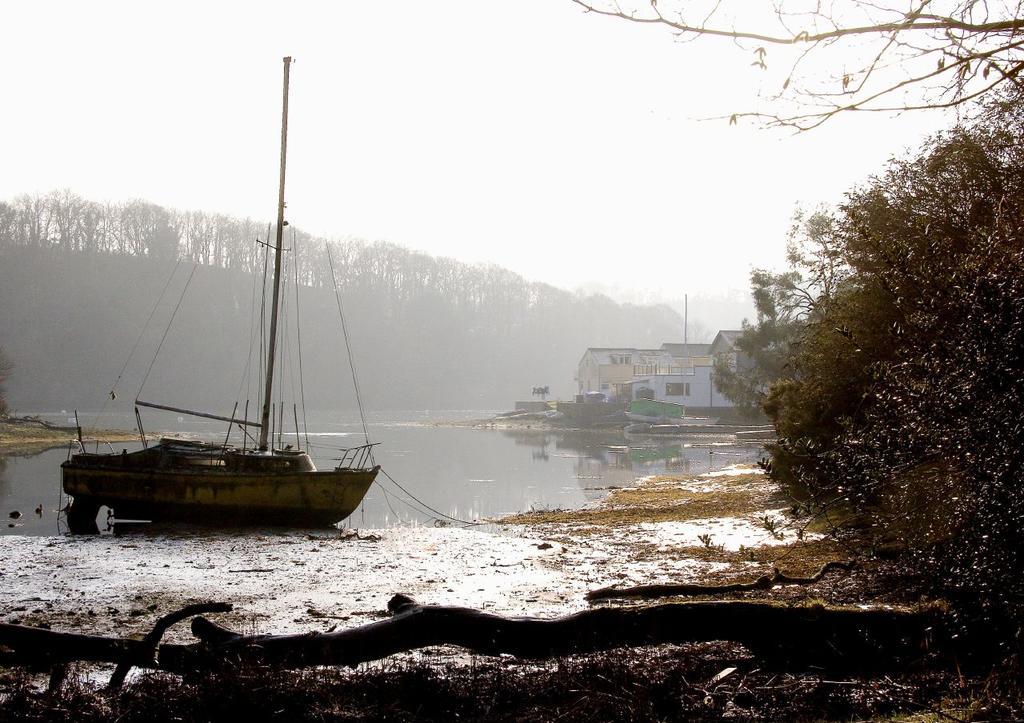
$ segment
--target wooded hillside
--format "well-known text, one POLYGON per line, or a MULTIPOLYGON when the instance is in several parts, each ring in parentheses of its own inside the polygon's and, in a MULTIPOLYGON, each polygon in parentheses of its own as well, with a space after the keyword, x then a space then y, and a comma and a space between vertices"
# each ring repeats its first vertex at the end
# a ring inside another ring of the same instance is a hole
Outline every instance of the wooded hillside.
MULTIPOLYGON (((177 263, 177 269, 118 391, 131 397, 138 387, 193 265, 196 272, 146 387, 147 396, 229 410, 236 399, 257 399, 254 384, 238 393, 250 348, 251 320, 259 309, 264 258, 267 224, 198 212, 174 212, 139 200, 119 205, 99 205, 62 191, 0 204, 0 341, 15 369, 7 385, 12 409, 99 408, 177 263)), ((669 308, 620 305, 601 295, 583 296, 527 280, 499 267, 470 265, 411 251, 391 244, 348 241, 331 244, 367 409, 505 408, 539 384, 550 386, 554 395, 572 395, 575 366, 585 347, 601 345, 657 345, 681 337, 682 319, 669 308)), ((316 410, 351 406, 351 386, 325 241, 289 228, 285 246, 298 250, 298 273, 289 265, 285 312, 291 316, 297 275, 307 404, 316 410)), ((283 380, 288 385, 299 362, 295 355, 283 380)), ((285 331, 294 342, 294 322, 285 331)))

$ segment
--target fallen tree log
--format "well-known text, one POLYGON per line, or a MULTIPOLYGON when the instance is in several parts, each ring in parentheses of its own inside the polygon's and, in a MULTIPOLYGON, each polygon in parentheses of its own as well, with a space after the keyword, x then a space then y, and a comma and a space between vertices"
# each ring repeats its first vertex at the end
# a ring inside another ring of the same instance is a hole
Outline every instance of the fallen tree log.
POLYGON ((136 649, 132 650, 132 655, 123 657, 118 664, 108 683, 108 688, 117 689, 122 686, 127 675, 134 666, 147 667, 156 667, 155 655, 161 640, 168 629, 176 623, 205 613, 230 612, 234 607, 230 604, 213 602, 193 604, 161 617, 136 649))
POLYGON ((679 583, 671 583, 644 585, 623 588, 609 587, 592 590, 586 594, 586 600, 591 601, 619 598, 637 597, 647 599, 674 596, 687 596, 718 595, 769 589, 778 585, 805 585, 819 582, 829 571, 836 570, 850 571, 855 565, 854 561, 833 561, 824 564, 817 573, 809 577, 790 576, 774 567, 772 575, 765 575, 752 582, 717 585, 710 585, 679 583))
POLYGON ((0 624, 0 664, 43 668, 75 661, 108 662, 114 663, 137 655, 143 643, 138 640, 58 632, 43 628, 9 624, 0 624))
POLYGON ((158 657, 160 669, 184 674, 228 664, 254 664, 296 668, 324 665, 353 666, 399 653, 437 645, 455 645, 476 653, 538 659, 594 652, 618 647, 719 640, 737 641, 764 658, 834 669, 897 669, 924 655, 935 618, 931 611, 780 606, 769 602, 739 601, 688 602, 645 607, 596 608, 553 619, 506 617, 461 607, 424 606, 401 594, 389 602, 390 619, 332 633, 243 636, 203 618, 194 618, 191 629, 201 642, 193 645, 162 645, 158 657))
POLYGON ((233 609, 231 604, 215 603, 193 604, 161 617, 143 640, 58 632, 45 628, 0 623, 0 665, 17 665, 42 670, 51 669, 49 689, 56 689, 63 681, 68 663, 77 661, 118 663, 108 686, 115 689, 121 686, 132 666, 156 668, 155 652, 166 630, 176 623, 203 613, 227 612, 233 609))
POLYGON ((201 617, 193 617, 192 630, 199 642, 187 645, 159 643, 164 631, 172 624, 199 611, 227 611, 231 605, 218 603, 189 607, 161 618, 145 640, 82 635, 8 624, 0 625, 0 663, 58 670, 69 661, 117 662, 110 686, 119 687, 132 665, 188 675, 239 663, 297 668, 324 665, 353 666, 399 653, 440 645, 455 645, 476 653, 538 659, 588 653, 622 647, 722 640, 740 643, 765 662, 848 670, 900 669, 922 657, 935 642, 947 643, 943 613, 935 609, 912 610, 787 606, 765 601, 704 601, 621 608, 595 608, 556 618, 507 617, 462 607, 425 606, 404 595, 396 595, 389 603, 391 618, 338 632, 245 636, 201 617))

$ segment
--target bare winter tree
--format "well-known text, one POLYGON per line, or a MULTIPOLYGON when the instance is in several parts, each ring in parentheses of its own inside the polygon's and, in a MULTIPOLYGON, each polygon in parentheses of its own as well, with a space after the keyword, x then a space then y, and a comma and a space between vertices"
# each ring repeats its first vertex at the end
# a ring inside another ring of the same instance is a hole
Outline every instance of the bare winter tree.
POLYGON ((729 0, 571 0, 588 11, 673 31, 681 41, 728 40, 750 53, 754 70, 767 73, 769 110, 738 112, 728 116, 730 124, 747 117, 771 126, 803 130, 813 128, 842 112, 893 112, 958 107, 981 97, 1013 96, 1019 92, 1024 61, 1024 21, 1021 0, 774 0, 763 3, 729 0))

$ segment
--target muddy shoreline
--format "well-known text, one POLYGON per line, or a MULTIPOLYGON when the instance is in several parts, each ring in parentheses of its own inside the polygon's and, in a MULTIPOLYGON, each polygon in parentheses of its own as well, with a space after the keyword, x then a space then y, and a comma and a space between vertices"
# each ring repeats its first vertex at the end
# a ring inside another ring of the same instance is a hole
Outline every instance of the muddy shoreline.
MULTIPOLYGON (((225 624, 253 632, 299 632, 357 625, 384 615, 389 598, 400 591, 428 604, 467 606, 509 615, 554 616, 586 609, 585 593, 596 588, 664 582, 710 583, 753 580, 777 565, 792 574, 805 574, 844 554, 829 540, 803 530, 803 521, 788 514, 785 496, 757 470, 738 467, 699 477, 660 476, 641 479, 635 487, 613 489, 602 501, 576 510, 554 510, 525 513, 477 527, 400 527, 361 531, 358 536, 337 531, 214 531, 201 528, 141 529, 111 536, 0 537, 4 565, 0 571, 0 608, 5 612, 2 621, 92 633, 144 634, 160 615, 190 602, 216 600, 234 603, 235 611, 224 618, 225 624)), ((188 630, 174 629, 170 639, 189 640, 188 630)))
MULTIPOLYGON (((493 521, 486 527, 401 527, 378 530, 215 532, 198 528, 84 537, 0 537, 0 606, 2 621, 75 632, 142 637, 160 616, 191 602, 218 600, 236 605, 216 620, 243 633, 323 632, 361 625, 384 617, 388 599, 400 591, 425 604, 465 606, 508 615, 553 617, 599 605, 636 605, 637 601, 587 603, 585 593, 596 588, 664 582, 712 583, 751 581, 777 566, 792 575, 808 574, 827 561, 847 558, 842 546, 805 528, 807 520, 794 516, 786 496, 757 469, 737 466, 701 476, 662 475, 640 479, 635 486, 613 489, 600 501, 576 510, 542 510, 493 521)), ((656 691, 672 689, 678 707, 664 718, 771 718, 789 710, 794 718, 840 718, 913 711, 950 695, 956 683, 963 696, 973 695, 979 679, 938 671, 878 677, 860 675, 837 687, 813 672, 773 671, 737 645, 711 643, 641 648, 539 663, 470 655, 452 647, 428 648, 366 665, 356 672, 288 673, 269 681, 258 671, 240 671, 203 700, 210 707, 227 687, 240 697, 251 684, 276 690, 284 710, 302 700, 323 719, 439 719, 468 714, 471 696, 506 696, 487 710, 491 719, 512 720, 539 713, 571 720, 611 714, 605 703, 583 702, 578 692, 615 681, 609 693, 637 706, 636 720, 667 704, 656 691), (409 692, 390 700, 373 696, 404 675, 409 692), (716 673, 731 667, 742 671, 734 680, 707 683, 716 673), (361 697, 364 707, 351 709, 352 696, 361 697), (429 690, 415 687, 429 678, 429 690), (312 701, 298 691, 314 691, 312 701)), ((897 570, 875 565, 806 585, 739 593, 732 598, 767 598, 797 604, 912 605, 919 592, 900 583, 897 570)), ((148 674, 138 677, 125 700, 135 700, 138 717, 187 690, 177 679, 148 674), (159 701, 143 695, 146 685, 160 688, 159 701)), ((92 684, 68 689, 96 704, 109 705, 92 684)), ((186 625, 178 625, 167 634, 166 642, 193 642, 186 625)), ((110 670, 79 665, 87 680, 104 681, 110 670)), ((26 679, 8 674, 0 689, 25 691, 26 679)))
POLYGON ((770 482, 753 470, 734 469, 733 473, 693 478, 658 477, 642 479, 636 487, 611 490, 604 500, 582 509, 528 513, 477 527, 400 527, 361 531, 359 538, 336 531, 261 530, 224 532, 200 528, 144 529, 106 536, 3 537, 0 546, 6 563, 0 571, 0 606, 5 612, 3 621, 98 633, 119 630, 141 635, 158 616, 183 603, 213 599, 235 603, 237 611, 224 622, 266 632, 290 632, 356 624, 382 614, 391 595, 402 591, 425 603, 468 606, 513 615, 556 615, 583 609, 588 590, 614 584, 755 577, 780 556, 805 548, 806 567, 818 563, 813 539, 797 540, 797 527, 782 522, 784 500, 770 482), (780 518, 775 534, 763 528, 764 516, 780 518))

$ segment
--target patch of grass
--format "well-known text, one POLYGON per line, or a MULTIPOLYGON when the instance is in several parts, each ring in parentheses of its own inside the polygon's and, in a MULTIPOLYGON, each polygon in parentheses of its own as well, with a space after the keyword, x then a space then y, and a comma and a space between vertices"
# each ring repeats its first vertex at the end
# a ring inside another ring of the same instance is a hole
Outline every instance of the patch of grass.
POLYGON ((610 500, 605 506, 575 510, 534 511, 502 519, 505 524, 569 524, 614 527, 644 523, 676 522, 721 517, 734 517, 753 514, 763 509, 763 504, 749 494, 734 492, 709 492, 697 493, 677 491, 671 494, 654 494, 646 496, 646 502, 641 504, 635 495, 627 506, 619 506, 619 500, 610 500))
MULTIPOLYGON (((261 668, 228 670, 187 680, 154 673, 139 676, 117 694, 93 688, 73 678, 55 696, 35 689, 26 675, 0 673, 0 721, 123 721, 304 721, 607 720, 635 721, 720 720, 831 720, 876 719, 942 709, 944 696, 976 695, 984 691, 985 678, 958 677, 954 671, 930 670, 870 677, 855 675, 826 678, 815 672, 773 670, 740 646, 723 643, 702 643, 641 649, 625 649, 540 663, 520 663, 479 656, 466 665, 392 662, 356 670, 322 669, 297 672, 261 668), (716 675, 729 666, 737 670, 716 682, 716 675)), ((1015 710, 1004 702, 1002 712, 1015 710)))
POLYGON ((819 538, 810 540, 799 540, 787 545, 766 545, 743 548, 739 550, 727 550, 711 546, 685 546, 659 549, 658 554, 669 559, 696 559, 703 562, 732 564, 730 565, 753 564, 777 567, 790 575, 803 576, 815 573, 825 563, 836 560, 845 560, 851 557, 848 549, 838 542, 830 538, 819 538))
MULTIPOLYGON (((29 418, 9 418, 0 421, 0 448, 7 454, 28 453, 54 447, 67 445, 78 438, 74 427, 64 427, 51 425, 29 418)), ((86 441, 113 442, 133 441, 139 438, 137 433, 121 430, 83 429, 83 437, 86 441)))
POLYGON ((618 527, 642 523, 677 522, 714 518, 747 516, 762 512, 768 507, 785 505, 788 501, 776 487, 762 475, 749 474, 718 479, 721 488, 704 491, 695 491, 684 483, 690 481, 682 478, 660 477, 649 478, 636 487, 613 490, 599 506, 574 510, 538 510, 510 516, 500 520, 505 524, 521 525, 562 524, 603 527, 618 527))

